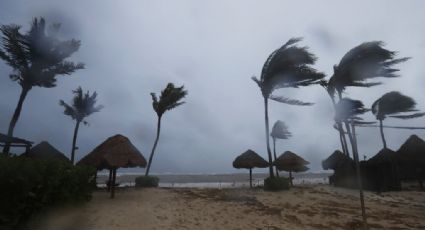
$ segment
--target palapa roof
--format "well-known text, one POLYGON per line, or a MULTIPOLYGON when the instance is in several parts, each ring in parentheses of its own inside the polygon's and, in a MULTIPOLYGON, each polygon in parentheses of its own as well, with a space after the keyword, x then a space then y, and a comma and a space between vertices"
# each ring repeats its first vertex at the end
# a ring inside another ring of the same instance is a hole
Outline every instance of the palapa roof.
POLYGON ((257 153, 250 149, 247 150, 247 151, 243 153, 239 156, 233 161, 233 167, 236 168, 244 168, 248 169, 253 168, 265 168, 269 166, 269 163, 259 155, 257 153))
POLYGON ((366 162, 369 163, 376 164, 383 163, 394 163, 396 159, 396 152, 390 149, 386 148, 385 148, 381 150, 375 155, 366 162))
POLYGON ((76 165, 90 165, 95 167, 99 170, 106 169, 120 168, 137 167, 146 167, 146 161, 143 156, 130 141, 128 138, 122 135, 116 135, 109 138, 97 147, 91 152, 79 161, 76 165))
POLYGON ((0 143, 14 143, 18 144, 31 145, 33 142, 28 141, 20 138, 14 137, 10 137, 4 134, 0 133, 0 143))
POLYGON ((277 167, 278 170, 289 171, 300 172, 308 170, 309 168, 304 165, 306 165, 310 163, 301 157, 294 153, 290 151, 286 151, 278 157, 274 162, 273 164, 277 167))
POLYGON ((333 169, 334 170, 345 163, 345 162, 350 161, 348 162, 353 162, 353 159, 352 159, 344 154, 344 153, 338 150, 335 150, 328 158, 322 161, 322 166, 324 170, 325 170, 333 169))
POLYGON ((401 161, 408 162, 416 162, 416 163, 420 162, 424 163, 425 161, 425 141, 420 138, 416 135, 411 135, 406 141, 405 143, 401 145, 401 146, 397 152, 397 159, 401 161))
POLYGON ((52 160, 69 161, 69 160, 65 155, 50 144, 46 141, 42 141, 27 152, 22 155, 23 156, 35 159, 46 160, 52 160))

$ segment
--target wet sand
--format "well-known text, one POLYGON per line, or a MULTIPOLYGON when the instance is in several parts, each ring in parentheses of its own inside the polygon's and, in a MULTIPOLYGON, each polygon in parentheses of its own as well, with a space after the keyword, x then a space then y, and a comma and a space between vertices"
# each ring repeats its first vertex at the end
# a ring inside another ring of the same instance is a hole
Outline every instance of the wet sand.
MULTIPOLYGON (((358 191, 321 185, 295 187, 288 191, 276 192, 266 192, 260 189, 206 189, 160 188, 138 189, 132 188, 120 189, 117 193, 115 199, 109 199, 109 195, 104 191, 98 191, 93 194, 93 199, 88 203, 77 207, 52 210, 45 215, 39 215, 31 225, 31 229, 54 230, 58 229, 71 230, 107 230, 124 229, 128 230, 153 229, 252 229, 256 230, 265 229, 359 229, 361 220, 358 196, 358 191)), ((425 229, 425 192, 413 191, 383 193, 382 196, 366 191, 366 204, 370 229, 425 229)))

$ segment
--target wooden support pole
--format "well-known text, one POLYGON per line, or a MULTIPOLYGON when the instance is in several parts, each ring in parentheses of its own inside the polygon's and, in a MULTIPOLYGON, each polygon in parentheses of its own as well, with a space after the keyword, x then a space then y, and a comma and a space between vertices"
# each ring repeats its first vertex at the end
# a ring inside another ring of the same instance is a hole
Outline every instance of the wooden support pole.
POLYGON ((107 191, 110 191, 111 189, 112 175, 112 169, 110 169, 109 172, 109 176, 107 184, 107 191))
POLYGON ((115 195, 115 188, 116 174, 116 170, 118 169, 114 168, 113 171, 113 176, 111 184, 111 199, 113 199, 115 195))
POLYGON ((250 188, 252 188, 252 168, 249 169, 250 173, 250 188))

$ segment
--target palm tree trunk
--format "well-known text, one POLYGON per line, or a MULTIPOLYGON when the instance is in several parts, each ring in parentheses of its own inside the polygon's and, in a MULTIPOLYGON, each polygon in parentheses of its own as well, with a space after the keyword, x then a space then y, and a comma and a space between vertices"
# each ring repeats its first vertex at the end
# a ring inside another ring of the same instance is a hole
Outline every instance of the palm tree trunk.
MULTIPOLYGON (((342 124, 342 122, 339 122, 339 130, 343 137, 344 143, 345 145, 346 155, 349 156, 348 144, 347 143, 344 131, 342 124)), ((345 124, 347 134, 349 137, 350 143, 353 150, 353 144, 351 136, 350 126, 348 122, 344 122, 345 124)), ((342 98, 342 92, 340 91, 338 91, 339 100, 343 99, 342 98)), ((353 152, 353 156, 354 158, 354 154, 353 152)))
POLYGON ((364 198, 362 184, 362 180, 360 168, 359 158, 358 154, 357 141, 355 130, 355 128, 354 121, 351 122, 352 130, 352 134, 353 154, 356 166, 357 178, 358 185, 359 189, 360 199, 361 205, 362 217, 363 221, 364 229, 368 229, 367 224, 367 218, 365 208, 364 198))
POLYGON ((71 154, 71 163, 74 164, 75 154, 76 146, 76 142, 79 128, 80 122, 81 121, 77 121, 75 127, 73 137, 72 147, 71 154))
POLYGON ((344 130, 343 126, 342 126, 341 122, 338 122, 337 127, 338 125, 338 130, 340 134, 341 143, 343 152, 349 157, 350 154, 349 153, 348 146, 344 130))
MULTIPOLYGON (((7 137, 13 137, 13 135, 14 129, 18 120, 20 116, 23 104, 24 101, 28 93, 31 88, 29 87, 22 87, 22 89, 17 106, 15 109, 14 113, 10 122, 7 135, 9 136, 7 137)), ((12 143, 5 143, 5 145, 3 149, 3 153, 8 154, 9 154, 10 148, 10 144, 12 143)))
MULTIPOLYGON (((349 157, 349 155, 346 138, 344 132, 343 126, 342 126, 341 122, 337 122, 337 126, 340 136, 341 147, 343 152, 349 157)), ((336 102, 334 96, 328 93, 331 99, 332 103, 334 107, 335 112, 336 110, 336 102)), ((339 92, 339 97, 341 100, 342 96, 339 92)))
POLYGON ((274 175, 272 161, 272 156, 270 148, 269 137, 269 126, 268 109, 268 99, 265 95, 264 99, 265 113, 265 125, 266 143, 268 156, 269 164, 269 173, 271 178, 274 178, 274 175))
POLYGON ((161 116, 158 116, 157 127, 157 132, 155 141, 149 158, 148 164, 146 169, 145 176, 148 176, 149 174, 150 169, 152 162, 154 153, 157 146, 160 134, 161 120, 161 116))
MULTIPOLYGON (((276 146, 275 148, 276 142, 276 138, 273 138, 273 146, 274 156, 274 160, 275 162, 277 158, 276 151, 276 146)), ((275 166, 276 176, 279 177, 279 175, 278 170, 276 164, 275 166)))
POLYGON ((384 134, 383 127, 383 121, 382 119, 378 120, 380 121, 380 130, 381 136, 383 143, 383 148, 386 149, 387 147, 387 146, 384 134))

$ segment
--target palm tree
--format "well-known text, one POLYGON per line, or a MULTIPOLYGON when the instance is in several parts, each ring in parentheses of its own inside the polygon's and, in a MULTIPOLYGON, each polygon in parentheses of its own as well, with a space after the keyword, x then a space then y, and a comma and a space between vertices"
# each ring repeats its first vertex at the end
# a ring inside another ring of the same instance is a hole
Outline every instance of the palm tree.
MULTIPOLYGON (((30 90, 35 86, 49 88, 56 86, 56 77, 60 75, 69 75, 79 69, 84 69, 83 63, 76 63, 65 60, 80 48, 80 41, 74 40, 61 41, 54 35, 60 28, 59 24, 55 24, 51 26, 49 32, 46 32, 46 24, 43 18, 39 19, 35 18, 32 23, 29 31, 24 34, 20 32, 20 26, 14 25, 1 25, 0 30, 2 34, 0 52, 0 58, 6 62, 14 71, 10 75, 10 79, 19 83, 21 87, 21 92, 17 106, 11 119, 7 133, 9 137, 13 136, 14 129, 19 118, 25 98, 30 90)), ((10 145, 6 144, 3 151, 8 154, 10 145)))
POLYGON ((258 85, 262 93, 264 99, 265 121, 265 125, 266 143, 268 156, 270 177, 274 177, 272 161, 272 156, 270 148, 269 137, 268 101, 269 98, 282 103, 293 105, 311 105, 311 103, 306 103, 298 100, 292 99, 286 97, 274 96, 272 94, 274 90, 282 88, 297 88, 301 86, 307 86, 319 83, 319 80, 323 78, 324 74, 316 71, 316 70, 310 66, 315 63, 316 58, 313 54, 309 52, 307 47, 299 47, 295 44, 302 40, 301 38, 292 38, 281 47, 270 54, 263 66, 260 80, 253 76, 252 78, 258 85))
POLYGON ((372 111, 375 116, 378 121, 379 119, 380 127, 380 131, 384 149, 388 148, 387 147, 383 129, 383 120, 388 116, 394 118, 404 119, 408 119, 420 117, 425 115, 425 113, 401 114, 400 113, 414 112, 417 111, 415 108, 416 103, 413 98, 404 95, 397 91, 393 91, 385 94, 374 102, 372 105, 372 111))
POLYGON ((362 119, 358 116, 365 113, 370 110, 365 108, 363 103, 358 100, 354 100, 347 98, 341 98, 335 107, 335 117, 334 119, 338 122, 343 122, 351 125, 352 133, 348 131, 348 135, 351 143, 353 155, 356 167, 357 180, 360 196, 361 207, 364 227, 367 229, 367 219, 365 209, 364 198, 362 186, 362 182, 358 152, 356 135, 355 130, 355 125, 357 122, 362 123, 369 123, 367 122, 362 122, 362 119))
POLYGON ((185 102, 181 101, 188 93, 184 88, 184 86, 179 87, 175 87, 173 83, 168 83, 165 89, 161 93, 159 101, 155 93, 151 93, 152 98, 153 102, 152 105, 154 110, 157 114, 158 117, 156 138, 149 158, 148 164, 146 169, 145 176, 148 176, 152 162, 154 153, 158 142, 160 133, 161 121, 162 116, 166 111, 171 110, 185 103, 185 102))
POLYGON ((77 89, 72 91, 74 95, 73 100, 71 105, 67 104, 61 99, 59 104, 65 108, 64 114, 71 117, 72 119, 76 121, 73 138, 71 153, 71 161, 73 165, 74 163, 77 137, 80 124, 82 123, 87 125, 88 123, 84 119, 93 113, 98 112, 104 107, 102 105, 96 106, 96 101, 97 94, 95 91, 91 96, 88 90, 84 95, 82 88, 78 87, 77 89))
MULTIPOLYGON (((276 151, 276 139, 289 139, 292 135, 289 130, 285 123, 283 121, 277 120, 273 126, 272 131, 270 135, 272 137, 273 141, 273 148, 274 156, 274 160, 275 162, 277 158, 276 151)), ((277 177, 278 176, 279 176, 277 167, 275 167, 277 177)))
MULTIPOLYGON (((398 70, 394 66, 399 63, 407 61, 410 58, 396 58, 396 52, 383 48, 384 43, 380 41, 374 41, 370 42, 365 42, 355 47, 345 54, 338 65, 334 65, 334 72, 327 85, 328 92, 333 94, 337 93, 340 100, 342 99, 342 94, 347 87, 370 87, 382 84, 380 81, 369 82, 370 79, 381 77, 386 78, 391 78, 398 77, 398 70)), ((343 129, 342 126, 337 124, 341 135, 343 135, 351 133, 350 123, 345 122, 346 133, 343 129)))

